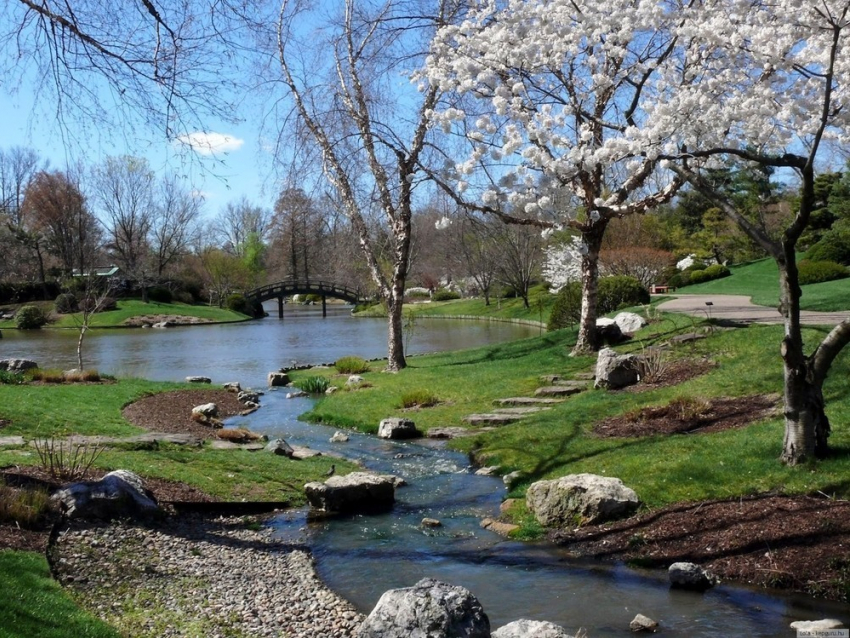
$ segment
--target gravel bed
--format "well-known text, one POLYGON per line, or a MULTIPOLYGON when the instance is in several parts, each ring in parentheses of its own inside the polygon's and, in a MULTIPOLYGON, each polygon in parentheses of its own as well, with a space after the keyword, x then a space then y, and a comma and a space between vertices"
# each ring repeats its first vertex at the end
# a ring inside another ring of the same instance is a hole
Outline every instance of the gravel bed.
POLYGON ((293 637, 342 638, 352 636, 365 618, 352 605, 328 589, 316 575, 310 553, 300 546, 283 543, 270 537, 270 531, 248 529, 245 518, 179 516, 148 525, 120 522, 110 524, 72 523, 59 533, 50 553, 56 577, 87 608, 126 635, 142 637, 184 636, 227 637, 293 637))

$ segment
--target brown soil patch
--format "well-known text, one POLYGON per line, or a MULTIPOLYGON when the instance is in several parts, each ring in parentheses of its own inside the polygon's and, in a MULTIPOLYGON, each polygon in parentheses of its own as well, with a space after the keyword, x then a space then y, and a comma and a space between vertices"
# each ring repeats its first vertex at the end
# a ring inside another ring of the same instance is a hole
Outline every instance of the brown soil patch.
POLYGON ((850 501, 838 501, 808 496, 779 496, 770 495, 730 500, 674 505, 620 522, 552 533, 553 540, 578 555, 629 562, 646 567, 665 567, 677 561, 691 561, 699 564, 726 580, 733 580, 763 587, 778 587, 833 600, 850 601, 850 501))
POLYGON ((216 438, 216 429, 193 421, 191 416, 193 407, 207 403, 215 403, 219 410, 219 418, 224 418, 242 413, 247 408, 238 401, 235 393, 222 389, 201 389, 197 390, 180 390, 147 396, 128 405, 122 411, 123 417, 135 425, 156 432, 181 433, 190 433, 206 438, 216 438))
MULTIPOLYGON (((45 552, 51 528, 58 519, 58 513, 52 511, 34 529, 22 529, 13 523, 0 522, 0 549, 5 548, 24 551, 45 552)), ((159 503, 178 502, 215 502, 220 500, 194 487, 181 483, 157 478, 143 477, 144 485, 154 496, 159 503)), ((42 489, 52 493, 67 483, 60 482, 53 478, 42 468, 34 466, 16 466, 0 469, 0 479, 8 485, 23 489, 42 489)), ((99 480, 106 472, 100 470, 91 470, 82 480, 99 480)))
POLYGON ((678 359, 680 360, 665 361, 650 379, 644 379, 638 384, 626 387, 618 391, 637 393, 659 388, 672 386, 680 384, 707 373, 717 365, 713 361, 706 359, 678 359))
POLYGON ((745 426, 749 424, 775 415, 779 407, 777 394, 728 398, 703 399, 699 398, 682 398, 674 400, 663 406, 653 406, 603 420, 594 426, 594 433, 602 437, 637 437, 661 434, 683 434, 716 432, 745 426))

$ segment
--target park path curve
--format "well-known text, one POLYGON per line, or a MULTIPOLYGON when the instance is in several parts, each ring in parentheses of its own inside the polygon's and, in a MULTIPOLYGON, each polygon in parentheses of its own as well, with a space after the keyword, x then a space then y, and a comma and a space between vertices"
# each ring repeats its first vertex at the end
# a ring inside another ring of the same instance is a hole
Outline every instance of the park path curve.
MULTIPOLYGON (((777 309, 753 304, 750 297, 745 295, 726 295, 684 294, 659 304, 658 309, 667 312, 674 312, 718 319, 723 319, 746 323, 779 324, 784 320, 777 309)), ((801 311, 801 322, 808 325, 834 325, 850 317, 850 310, 829 312, 801 311)))

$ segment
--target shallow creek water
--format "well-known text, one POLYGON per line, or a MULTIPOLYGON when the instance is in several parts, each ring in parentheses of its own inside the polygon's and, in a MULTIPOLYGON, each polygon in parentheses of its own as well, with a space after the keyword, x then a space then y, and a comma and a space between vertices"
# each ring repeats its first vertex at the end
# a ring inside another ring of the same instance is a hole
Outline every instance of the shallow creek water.
POLYGON ((665 636, 769 636, 794 635, 788 624, 794 620, 834 617, 850 620, 850 606, 828 604, 803 597, 785 596, 724 584, 704 594, 670 590, 665 572, 568 559, 563 551, 547 543, 517 543, 478 527, 482 517, 495 516, 506 491, 500 479, 473 475, 465 456, 431 444, 386 441, 348 431, 349 443, 329 443, 335 428, 299 422, 296 416, 310 409, 311 399, 286 399, 280 390, 263 396, 263 408, 249 417, 232 419, 228 425, 244 424, 271 437, 282 437, 290 442, 360 460, 368 469, 399 475, 409 484, 396 490, 397 503, 391 512, 375 516, 354 516, 308 522, 305 509, 280 515, 271 523, 281 538, 304 541, 312 548, 320 576, 333 589, 368 613, 386 589, 409 586, 426 575, 466 587, 481 601, 494 629, 520 617, 551 621, 574 632, 583 626, 591 638, 627 633, 631 619, 639 612, 660 622, 665 636), (420 525, 423 517, 440 519, 442 527, 427 530, 420 525))

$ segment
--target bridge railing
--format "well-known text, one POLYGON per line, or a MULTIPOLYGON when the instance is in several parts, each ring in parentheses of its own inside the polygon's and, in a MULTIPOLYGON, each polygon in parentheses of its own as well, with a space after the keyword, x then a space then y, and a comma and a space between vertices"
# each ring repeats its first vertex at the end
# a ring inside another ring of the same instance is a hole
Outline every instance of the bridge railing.
POLYGON ((307 294, 320 294, 358 301, 366 299, 366 295, 360 291, 331 281, 319 279, 301 279, 289 278, 274 283, 261 286, 247 293, 248 297, 271 298, 282 295, 303 292, 307 294))

